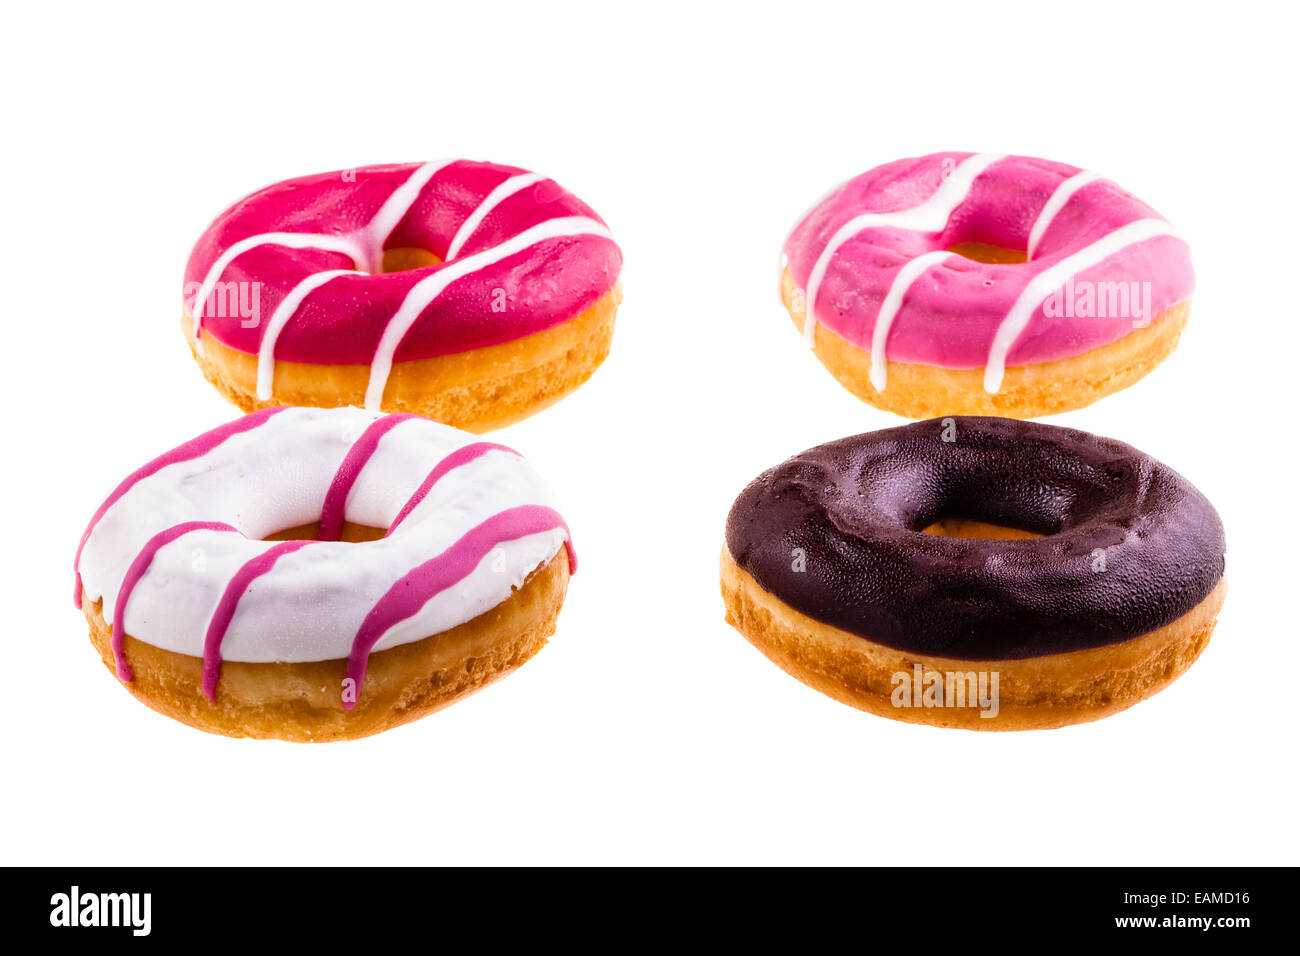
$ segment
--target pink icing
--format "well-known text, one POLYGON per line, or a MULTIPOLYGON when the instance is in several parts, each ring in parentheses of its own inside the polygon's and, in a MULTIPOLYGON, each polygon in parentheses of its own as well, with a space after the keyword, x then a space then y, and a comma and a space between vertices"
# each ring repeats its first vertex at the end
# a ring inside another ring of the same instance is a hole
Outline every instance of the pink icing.
POLYGON ((425 497, 434 484, 449 471, 471 461, 492 450, 499 450, 518 455, 518 453, 504 445, 488 442, 478 442, 463 447, 453 452, 436 465, 400 510, 386 534, 391 534, 405 519, 425 497))
POLYGON ((378 446, 380 439, 396 425, 405 420, 420 417, 412 414, 393 414, 376 419, 352 445, 332 480, 323 505, 319 525, 318 541, 337 541, 344 523, 346 503, 350 490, 378 446))
POLYGON ((169 465, 202 457, 230 437, 250 430, 263 424, 268 418, 285 408, 273 407, 256 412, 211 430, 189 441, 144 465, 121 482, 95 512, 81 537, 74 560, 74 605, 80 609, 82 605, 82 587, 79 569, 82 552, 93 531, 109 508, 140 481, 169 465))
MULTIPOLYGON (((570 573, 576 572, 576 559, 565 522, 557 512, 544 506, 526 505, 500 512, 476 526, 445 551, 411 571, 382 596, 364 620, 355 638, 345 673, 357 689, 362 687, 371 650, 392 626, 416 614, 427 602, 471 573, 499 542, 559 528, 565 531, 570 573)), ((357 701, 344 699, 344 708, 351 710, 357 701)))
MULTIPOLYGON (((579 314, 615 285, 622 265, 618 245, 603 235, 579 235, 544 239, 515 254, 455 280, 423 310, 396 350, 395 360, 404 361, 487 347, 549 328, 579 314)), ((187 303, 224 251, 248 237, 275 232, 310 233, 341 237, 364 231, 393 192, 420 168, 416 163, 365 167, 298 178, 259 190, 222 213, 197 242, 185 271, 187 303)), ((370 364, 384 329, 413 286, 443 265, 394 273, 337 276, 310 292, 275 339, 275 359, 324 364, 370 364)), ((288 293, 310 275, 327 270, 365 270, 345 252, 267 244, 254 246, 236 257, 219 276, 220 283, 257 284, 257 318, 247 317, 208 296, 199 332, 247 354, 257 354, 269 318, 288 293)), ((524 170, 485 162, 455 161, 437 171, 381 244, 383 248, 423 248, 444 259, 455 233, 493 189, 524 170)), ((550 180, 542 180, 505 199, 485 216, 459 250, 455 262, 491 248, 541 222, 566 217, 598 218, 588 206, 550 180)))
MULTIPOLYGON (((887 333, 887 359, 950 368, 981 368, 988 362, 996 332, 1033 278, 1133 221, 1162 218, 1151 208, 1110 181, 1099 178, 1077 189, 1051 219, 1027 262, 990 265, 953 254, 929 266, 907 289, 887 333)), ((816 320, 858 347, 870 351, 878 313, 901 267, 914 258, 968 243, 980 243, 1025 252, 1033 226, 1053 194, 1078 168, 1021 155, 998 158, 976 178, 939 232, 928 232, 874 225, 848 238, 831 256, 815 301, 816 320)), ((860 214, 894 212, 922 205, 971 153, 942 153, 885 164, 846 182, 809 212, 790 235, 785 246, 789 269, 798 289, 805 289, 818 259, 836 231, 860 214)), ((1148 283, 1150 318, 1192 296, 1194 276, 1186 243, 1172 235, 1160 235, 1126 246, 1073 276, 1074 288, 1115 283, 1148 283)), ((1143 317, 1121 311, 1107 315, 1061 315, 1060 301, 1040 304, 1006 354, 1007 366, 1043 362, 1075 355, 1112 342, 1131 332, 1143 317)))
POLYGON ((241 598, 257 577, 270 571, 280 557, 312 543, 306 540, 291 540, 278 543, 267 551, 251 559, 239 568, 225 589, 214 613, 205 636, 202 686, 204 694, 214 702, 222 665, 221 644, 241 598))
POLYGON ((114 608, 111 637, 111 645, 115 658, 117 675, 121 681, 131 682, 135 677, 125 657, 125 636, 124 618, 131 594, 138 582, 148 570, 158 550, 184 535, 197 530, 210 530, 239 533, 237 529, 223 522, 189 521, 173 526, 154 535, 149 539, 128 568, 121 585, 114 608))

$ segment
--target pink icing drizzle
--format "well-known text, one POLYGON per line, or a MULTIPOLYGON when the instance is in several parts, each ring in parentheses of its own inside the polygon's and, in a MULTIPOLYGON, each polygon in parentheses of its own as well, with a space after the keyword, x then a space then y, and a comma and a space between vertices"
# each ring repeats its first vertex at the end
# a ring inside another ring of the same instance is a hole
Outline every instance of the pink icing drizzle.
POLYGON ((271 570, 280 557, 312 543, 306 540, 292 540, 278 543, 266 552, 251 559, 239 568, 225 589, 210 622, 205 638, 202 686, 204 694, 215 703, 215 696, 222 666, 220 650, 223 639, 237 608, 239 601, 255 579, 271 570))
POLYGON ((117 675, 120 680, 128 682, 134 679, 133 671, 126 659, 124 650, 125 640, 124 618, 128 601, 135 586, 148 570, 158 550, 180 537, 193 531, 212 530, 239 533, 237 529, 223 522, 191 521, 178 524, 156 534, 149 539, 128 568, 119 590, 113 616, 111 638, 111 644, 115 659, 117 675))
POLYGON ((351 489, 361 472, 376 450, 381 438, 396 425, 406 420, 421 417, 413 414, 394 414, 375 419, 352 445, 332 480, 323 505, 320 519, 318 541, 338 541, 345 518, 346 503, 351 489))
MULTIPOLYGON (((556 511, 545 506, 527 505, 509 509, 492 516, 473 528, 445 551, 409 572, 381 597, 364 620, 354 640, 345 675, 359 691, 363 683, 371 650, 392 626, 415 615, 431 599, 469 575, 488 554, 501 542, 559 528, 565 531, 570 574, 576 571, 576 557, 566 523, 556 511)), ((351 710, 357 701, 344 698, 344 709, 351 710)))
POLYGON ((480 442, 465 446, 452 452, 435 466, 404 505, 386 533, 391 534, 406 518, 425 497, 434 484, 450 471, 477 458, 491 450, 499 450, 517 455, 518 453, 504 445, 488 442, 480 442))
POLYGON ((96 511, 81 537, 74 560, 74 604, 79 610, 82 605, 82 587, 79 569, 81 556, 87 541, 107 510, 137 483, 169 465, 202 457, 233 435, 248 431, 262 424, 273 415, 286 409, 282 407, 273 407, 256 412, 211 430, 179 446, 138 469, 120 483, 96 511))

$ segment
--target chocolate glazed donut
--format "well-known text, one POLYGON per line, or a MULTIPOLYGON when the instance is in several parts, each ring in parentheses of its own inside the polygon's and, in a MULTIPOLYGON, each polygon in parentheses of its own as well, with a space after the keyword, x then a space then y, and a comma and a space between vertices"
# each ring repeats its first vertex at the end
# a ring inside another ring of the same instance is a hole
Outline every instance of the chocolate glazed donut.
POLYGON ((1224 534, 1218 515, 1206 499, 1175 471, 1124 443, 1066 428, 1001 418, 948 417, 856 436, 810 449, 759 476, 738 496, 727 521, 722 578, 728 621, 788 672, 837 699, 893 719, 988 730, 1052 727, 1105 717, 1157 692, 1182 673, 1205 647, 1224 597, 1224 534))

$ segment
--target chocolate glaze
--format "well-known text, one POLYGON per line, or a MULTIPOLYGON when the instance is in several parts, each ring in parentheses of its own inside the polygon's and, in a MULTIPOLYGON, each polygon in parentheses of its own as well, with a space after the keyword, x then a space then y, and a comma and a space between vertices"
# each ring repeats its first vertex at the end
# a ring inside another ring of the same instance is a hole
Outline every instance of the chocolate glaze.
POLYGON ((812 448, 761 474, 739 495, 727 519, 726 545, 735 562, 781 602, 819 621, 908 653, 976 660, 1034 657, 1118 643, 1160 628, 1183 615, 1209 595, 1224 574, 1224 530, 1215 509, 1193 486, 1170 468, 1126 444, 1073 429, 1011 419, 951 416, 855 436, 812 448), (1046 537, 1012 540, 946 538, 921 532, 940 518, 965 518, 1037 532, 1046 537))

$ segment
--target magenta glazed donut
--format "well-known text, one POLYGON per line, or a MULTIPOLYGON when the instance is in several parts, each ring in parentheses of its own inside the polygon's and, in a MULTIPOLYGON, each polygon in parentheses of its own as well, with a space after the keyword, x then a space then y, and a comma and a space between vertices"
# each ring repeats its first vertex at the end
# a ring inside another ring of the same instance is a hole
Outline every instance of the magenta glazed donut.
POLYGON ((787 309, 818 356, 841 383, 865 401, 912 418, 959 413, 1030 417, 1082 407, 1141 378, 1173 350, 1186 323, 1194 281, 1188 246, 1161 215, 1107 178, 1069 165, 1029 157, 992 154, 938 153, 880 166, 840 186, 804 216, 786 242, 782 289, 787 309))
POLYGON ((516 421, 563 397, 587 379, 608 353, 620 291, 621 254, 606 226, 593 210, 551 179, 516 167, 456 159, 432 163, 369 166, 288 180, 253 193, 220 215, 197 242, 186 269, 183 329, 205 376, 244 411, 287 404, 419 413, 468 430, 481 431, 516 421))

